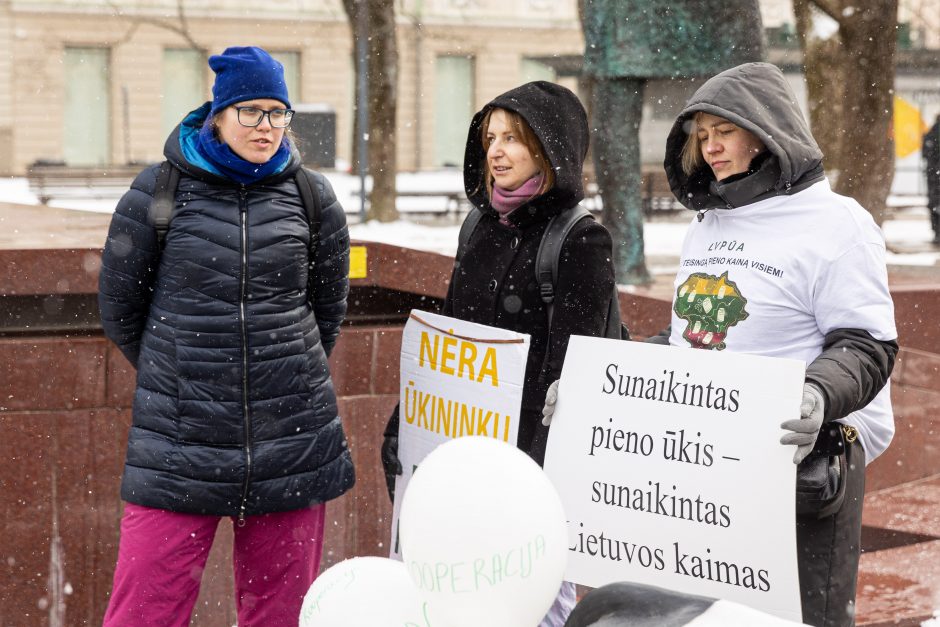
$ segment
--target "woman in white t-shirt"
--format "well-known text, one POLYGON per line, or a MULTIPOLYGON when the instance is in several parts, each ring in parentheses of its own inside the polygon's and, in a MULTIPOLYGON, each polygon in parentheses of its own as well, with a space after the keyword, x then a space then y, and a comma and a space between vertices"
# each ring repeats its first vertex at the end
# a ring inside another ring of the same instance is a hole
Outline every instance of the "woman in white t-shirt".
POLYGON ((839 473, 840 499, 813 500, 824 492, 804 493, 798 480, 797 513, 798 564, 804 622, 822 627, 853 625, 865 465, 885 450, 895 432, 888 383, 898 348, 892 301, 888 291, 883 234, 860 204, 831 190, 822 168, 822 155, 779 68, 765 63, 748 63, 729 70, 706 81, 689 100, 669 133, 664 167, 673 193, 685 206, 698 212, 683 242, 670 329, 650 341, 686 347, 800 359, 807 363, 801 415, 784 423, 783 445, 796 445, 794 462, 801 464, 799 477, 815 466, 823 478, 834 477, 827 464, 831 458, 839 473))

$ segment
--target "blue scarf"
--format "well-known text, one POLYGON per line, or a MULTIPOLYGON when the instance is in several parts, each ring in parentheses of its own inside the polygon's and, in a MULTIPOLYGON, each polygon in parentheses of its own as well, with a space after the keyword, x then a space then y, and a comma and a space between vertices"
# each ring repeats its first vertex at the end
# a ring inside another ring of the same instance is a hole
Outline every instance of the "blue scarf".
POLYGON ((251 184, 280 171, 288 164, 291 152, 285 135, 276 153, 264 164, 256 164, 243 159, 234 152, 227 144, 216 139, 211 124, 211 118, 207 118, 206 122, 199 131, 198 139, 195 146, 200 155, 204 158, 223 175, 237 182, 244 184, 251 184))

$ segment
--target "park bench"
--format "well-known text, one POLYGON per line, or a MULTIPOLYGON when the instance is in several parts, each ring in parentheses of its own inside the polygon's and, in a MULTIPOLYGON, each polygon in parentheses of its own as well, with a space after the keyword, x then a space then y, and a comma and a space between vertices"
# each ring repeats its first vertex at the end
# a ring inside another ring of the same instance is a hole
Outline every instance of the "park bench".
MULTIPOLYGON (((463 188, 462 169, 449 167, 441 169, 417 172, 400 172, 397 177, 396 186, 396 208, 400 214, 420 218, 444 218, 456 221, 462 218, 471 207, 463 188)), ((354 178, 347 189, 351 201, 348 206, 344 204, 347 213, 356 215, 359 211, 360 199, 360 189, 358 178, 354 178)), ((367 191, 372 187, 367 182, 367 191)), ((340 181, 334 181, 334 185, 340 181)))
MULTIPOLYGON (((407 174, 400 176, 398 185, 396 207, 400 213, 416 215, 437 215, 457 219, 466 213, 471 206, 464 193, 462 178, 458 170, 456 174, 440 171, 437 178, 432 178, 430 185, 426 182, 420 186, 410 183, 407 174)), ((686 209, 675 198, 671 191, 665 174, 660 167, 644 167, 642 174, 641 189, 641 205, 645 216, 666 215, 686 209)), ((582 205, 597 216, 602 210, 603 204, 596 182, 591 182, 586 186, 584 199, 582 205)), ((358 198, 358 191, 354 196, 358 198)))
POLYGON ((654 169, 645 167, 642 172, 641 188, 643 213, 648 216, 684 210, 684 206, 676 199, 671 190, 665 172, 661 167, 654 169))
MULTIPOLYGON (((648 167, 644 166, 641 175, 641 207, 645 216, 650 217, 661 215, 667 215, 684 210, 684 206, 676 200, 669 186, 665 173, 662 168, 648 167)), ((587 184, 585 198, 582 204, 588 209, 596 214, 600 213, 604 207, 596 182, 587 184)))
POLYGON ((118 198, 128 189, 135 176, 144 168, 145 164, 103 166, 68 166, 60 162, 49 162, 37 161, 27 168, 27 177, 30 191, 35 194, 41 204, 46 204, 55 199, 83 199, 96 200, 118 198))
POLYGON ((436 213, 445 216, 456 216, 466 213, 470 208, 470 204, 463 190, 439 190, 430 189, 426 190, 396 190, 396 207, 400 213, 408 214, 417 213, 436 213))
MULTIPOLYGON (((27 173, 30 191, 45 205, 54 200, 117 200, 129 187, 134 178, 147 164, 116 165, 95 167, 81 166, 68 166, 60 162, 39 161, 29 167, 27 173)), ((448 170, 435 172, 405 173, 399 174, 396 205, 401 214, 419 217, 438 217, 459 220, 471 208, 464 191, 461 170, 448 170)), ((655 168, 643 168, 641 185, 641 202, 645 216, 663 215, 684 209, 671 193, 664 172, 655 168)), ((587 185, 583 206, 597 215, 601 212, 603 204, 595 182, 587 185)), ((348 213, 357 213, 359 193, 357 188, 351 195, 358 201, 345 206, 348 213)))

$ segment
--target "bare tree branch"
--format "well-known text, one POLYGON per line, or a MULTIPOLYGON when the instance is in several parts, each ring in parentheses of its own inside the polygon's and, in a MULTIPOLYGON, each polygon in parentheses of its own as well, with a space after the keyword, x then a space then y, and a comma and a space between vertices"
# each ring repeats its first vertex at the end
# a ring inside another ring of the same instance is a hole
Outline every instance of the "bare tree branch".
POLYGON ((936 10, 936 5, 928 0, 908 0, 903 7, 910 18, 912 24, 919 22, 925 34, 929 33, 934 35, 940 31, 940 15, 936 10))
POLYGON ((140 22, 133 22, 123 36, 114 43, 120 44, 124 44, 130 41, 133 37, 140 25, 140 22))
POLYGON ((827 15, 841 25, 842 25, 845 18, 842 14, 841 8, 837 2, 833 2, 833 0, 811 0, 811 3, 815 6, 822 12, 827 15))
POLYGON ((180 29, 179 34, 184 37, 193 49, 199 49, 201 48, 190 35, 189 27, 187 17, 185 13, 184 0, 177 0, 177 5, 180 24, 180 29))
POLYGON ((177 0, 177 4, 179 24, 175 24, 173 21, 142 15, 127 15, 114 1, 109 1, 108 5, 116 16, 129 20, 131 24, 130 28, 118 42, 125 43, 131 39, 140 25, 146 24, 170 31, 179 35, 195 50, 204 51, 204 47, 195 40, 190 33, 184 7, 184 0, 177 0))

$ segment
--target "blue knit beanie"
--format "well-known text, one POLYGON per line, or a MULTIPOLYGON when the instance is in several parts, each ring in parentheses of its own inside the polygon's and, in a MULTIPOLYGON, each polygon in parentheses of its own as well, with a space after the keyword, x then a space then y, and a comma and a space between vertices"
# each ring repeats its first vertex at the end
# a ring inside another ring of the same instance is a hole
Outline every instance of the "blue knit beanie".
POLYGON ((263 98, 275 99, 283 103, 287 108, 291 108, 284 76, 283 66, 263 49, 252 46, 248 47, 229 47, 220 55, 212 55, 207 62, 216 75, 213 87, 213 100, 210 115, 214 115, 226 107, 238 102, 263 98))

